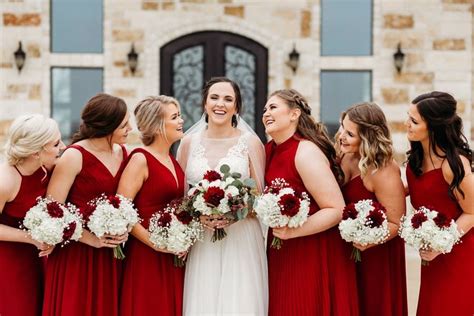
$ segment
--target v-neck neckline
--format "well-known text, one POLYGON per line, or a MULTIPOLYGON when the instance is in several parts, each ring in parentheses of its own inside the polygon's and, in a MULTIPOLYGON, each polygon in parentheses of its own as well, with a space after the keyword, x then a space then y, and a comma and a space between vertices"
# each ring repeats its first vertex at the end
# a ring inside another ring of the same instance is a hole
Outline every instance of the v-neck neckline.
POLYGON ((169 157, 173 167, 173 171, 169 168, 163 163, 154 155, 149 151, 143 148, 142 148, 146 153, 153 157, 153 159, 157 162, 169 172, 174 180, 177 189, 178 187, 179 189, 179 181, 176 169, 176 166, 174 161, 170 155, 167 156, 169 157))
POLYGON ((121 169, 124 162, 124 149, 121 145, 122 156, 122 160, 119 167, 116 172, 114 176, 108 167, 96 156, 94 154, 84 147, 79 145, 74 145, 80 147, 86 152, 94 158, 94 159, 98 161, 101 166, 106 170, 111 177, 115 179, 120 172, 121 169))

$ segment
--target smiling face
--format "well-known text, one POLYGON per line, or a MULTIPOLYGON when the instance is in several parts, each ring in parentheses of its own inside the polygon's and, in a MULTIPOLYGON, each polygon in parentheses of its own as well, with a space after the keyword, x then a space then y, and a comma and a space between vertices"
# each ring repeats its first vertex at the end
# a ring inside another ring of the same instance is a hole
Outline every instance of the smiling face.
POLYGON ((408 117, 405 123, 407 127, 407 137, 409 141, 419 141, 421 142, 429 139, 428 127, 426 123, 421 116, 415 104, 411 104, 408 111, 408 117))
POLYGON ((263 114, 262 121, 265 127, 265 132, 273 138, 275 139, 275 136, 281 133, 285 133, 291 129, 295 129, 298 121, 300 111, 296 109, 291 109, 285 101, 276 95, 275 95, 269 98, 263 110, 263 114))
POLYGON ((340 134, 339 139, 340 149, 343 154, 350 153, 358 153, 361 142, 361 139, 359 133, 359 128, 357 124, 353 122, 349 119, 349 115, 345 115, 339 130, 340 134))
POLYGON ((232 116, 237 113, 236 102, 236 98, 234 90, 231 84, 227 82, 217 82, 210 87, 208 92, 204 109, 208 116, 208 123, 218 125, 231 125, 232 120, 232 116))
POLYGON ((127 141, 128 134, 132 129, 130 122, 129 123, 130 114, 127 112, 124 118, 120 124, 114 131, 112 134, 111 141, 112 145, 113 143, 120 144, 125 144, 127 141))
POLYGON ((163 104, 164 110, 163 117, 164 131, 165 137, 168 141, 171 144, 182 138, 184 136, 183 129, 183 125, 184 121, 181 116, 181 114, 176 104, 173 103, 163 104))
POLYGON ((65 149, 65 146, 61 139, 61 135, 59 129, 56 129, 55 135, 51 141, 47 143, 39 153, 41 164, 49 168, 55 165, 59 157, 61 152, 65 149))

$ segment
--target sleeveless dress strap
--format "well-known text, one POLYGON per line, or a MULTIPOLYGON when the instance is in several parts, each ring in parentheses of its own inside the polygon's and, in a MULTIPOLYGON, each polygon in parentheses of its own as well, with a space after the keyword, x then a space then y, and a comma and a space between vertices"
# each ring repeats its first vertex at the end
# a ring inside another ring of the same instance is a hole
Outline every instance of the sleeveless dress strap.
POLYGON ((22 178, 23 176, 22 174, 16 165, 13 165, 13 166, 17 171, 22 178))

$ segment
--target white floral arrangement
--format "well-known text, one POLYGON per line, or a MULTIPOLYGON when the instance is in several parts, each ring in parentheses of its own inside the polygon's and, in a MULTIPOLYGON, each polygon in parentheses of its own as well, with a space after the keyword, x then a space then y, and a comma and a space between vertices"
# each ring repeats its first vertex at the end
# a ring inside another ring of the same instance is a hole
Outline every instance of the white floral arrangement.
MULTIPOLYGON (((370 199, 364 199, 366 200, 361 200, 356 203, 350 203, 344 208, 342 220, 339 224, 339 229, 341 236, 345 241, 353 243, 354 242, 364 246, 371 244, 379 244, 385 242, 389 236, 390 232, 388 226, 388 222, 386 214, 386 210, 381 204, 370 199)), ((360 250, 354 247, 352 253, 352 257, 357 262, 361 262, 361 257, 360 250)))
MULTIPOLYGON (((265 187, 264 193, 255 199, 254 209, 258 217, 263 223, 271 228, 274 228, 287 226, 293 228, 302 226, 307 220, 310 208, 310 198, 306 192, 296 193, 283 178, 275 178, 269 186, 265 187)), ((282 241, 278 238, 274 236, 271 247, 281 249, 282 241)))
MULTIPOLYGON (((223 216, 233 221, 244 220, 252 210, 255 196, 255 189, 256 185, 254 179, 249 179, 241 180, 241 174, 235 172, 231 172, 229 166, 224 164, 220 167, 220 172, 214 170, 210 170, 205 173, 202 180, 194 187, 188 191, 188 195, 192 200, 192 209, 200 215, 216 215, 223 216)), ((214 231, 212 241, 221 240, 227 235, 223 228, 219 228, 214 231)))
POLYGON ((179 255, 187 253, 193 244, 198 240, 202 240, 203 234, 203 228, 198 218, 194 218, 191 214, 186 211, 183 206, 183 200, 176 200, 168 204, 166 208, 153 214, 150 220, 148 230, 150 234, 149 238, 155 247, 167 250, 175 254, 174 259, 174 264, 179 267, 184 266, 184 262, 179 255))
POLYGON ((50 245, 65 244, 72 240, 78 241, 82 235, 83 227, 83 223, 81 215, 75 206, 71 204, 66 205, 59 203, 51 198, 37 198, 37 203, 31 208, 27 212, 23 221, 22 227, 28 232, 32 239, 50 245))
MULTIPOLYGON (((405 241, 409 245, 418 250, 431 250, 440 252, 444 254, 451 252, 453 246, 461 241, 460 239, 462 234, 458 229, 456 222, 440 212, 422 206, 411 214, 403 216, 401 219, 401 224, 399 230, 399 234, 405 241)), ((424 265, 428 262, 422 261, 424 265)))
MULTIPOLYGON (((138 213, 131 200, 126 198, 121 195, 111 195, 107 196, 103 194, 99 197, 89 202, 88 205, 87 211, 90 215, 88 217, 87 226, 93 234, 100 238, 106 234, 115 236, 122 235, 130 231, 132 227, 140 221, 138 213)), ((114 257, 118 259, 123 259, 125 256, 119 244, 114 250, 114 257)))

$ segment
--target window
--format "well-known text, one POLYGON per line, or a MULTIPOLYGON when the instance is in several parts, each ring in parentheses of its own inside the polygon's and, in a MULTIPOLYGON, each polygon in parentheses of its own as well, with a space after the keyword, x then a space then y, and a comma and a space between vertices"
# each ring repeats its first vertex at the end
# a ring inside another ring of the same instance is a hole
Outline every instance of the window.
POLYGON ((78 129, 80 122, 80 115, 83 107, 90 98, 103 90, 103 70, 100 68, 55 68, 52 68, 51 78, 52 82, 52 117, 58 122, 62 137, 68 143, 73 133, 78 129))
POLYGON ((102 0, 51 0, 51 50, 55 53, 102 53, 103 49, 103 5, 102 0))
POLYGON ((372 54, 372 0, 321 0, 321 56, 366 56, 372 54))
POLYGON ((371 101, 371 71, 321 71, 321 120, 327 127, 330 134, 334 135, 339 127, 339 121, 341 112, 345 110, 352 105, 360 102, 371 101))

